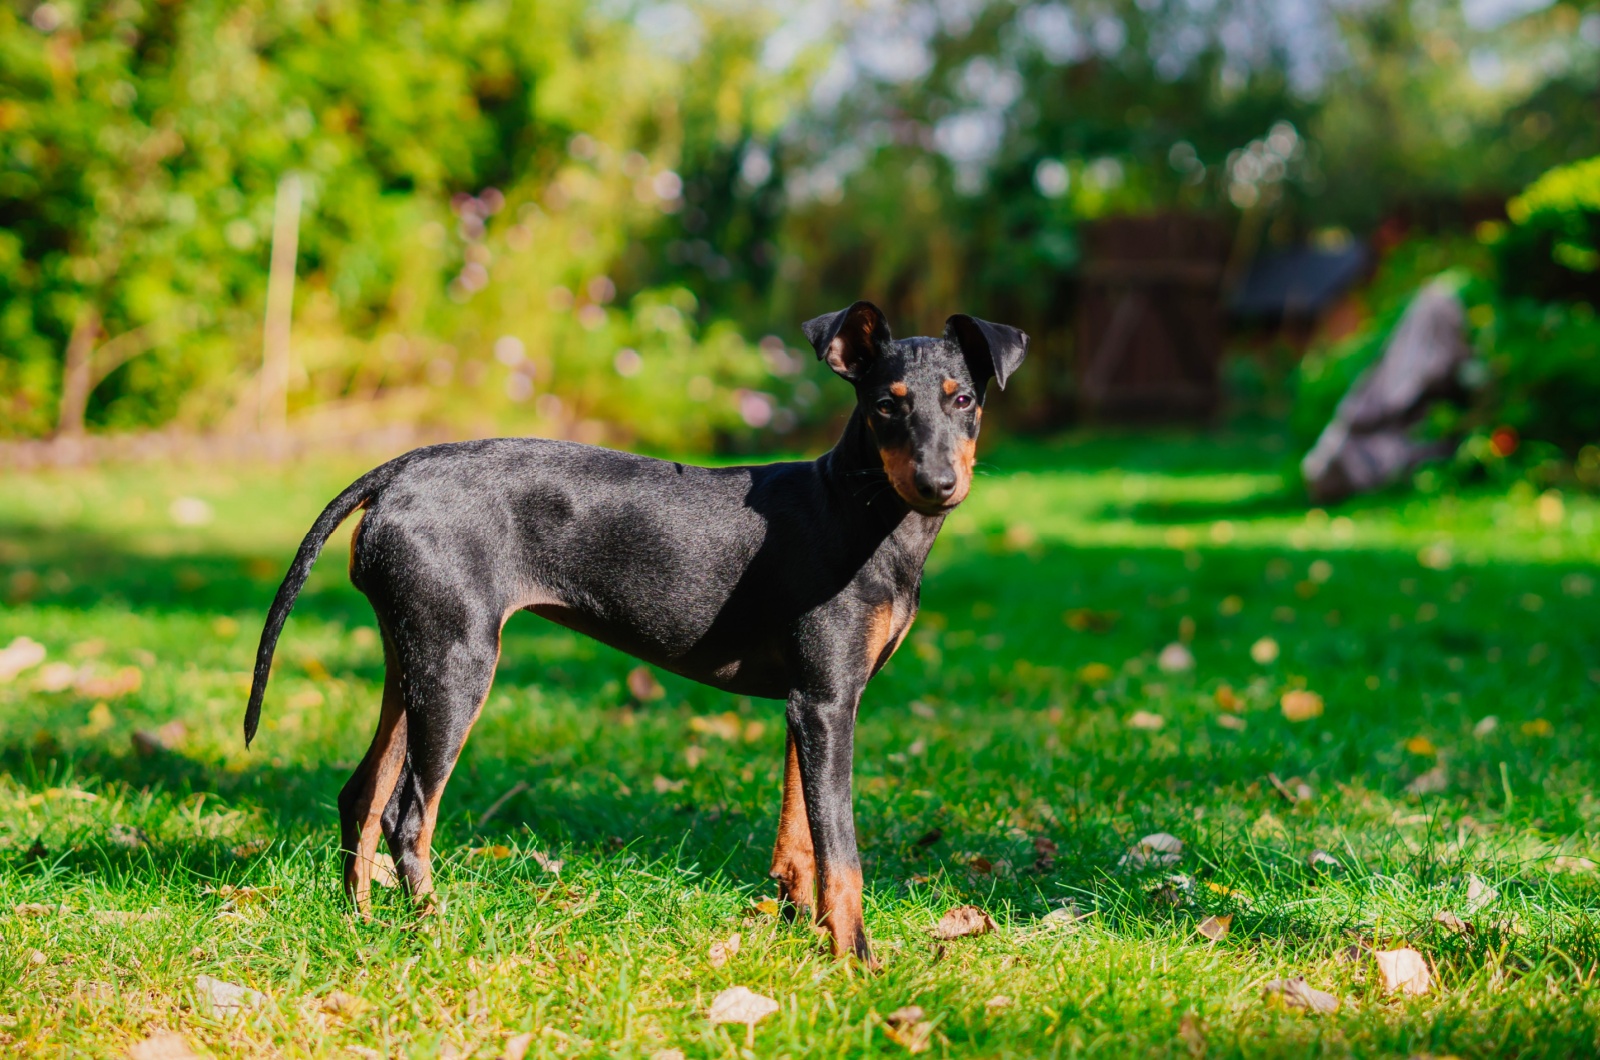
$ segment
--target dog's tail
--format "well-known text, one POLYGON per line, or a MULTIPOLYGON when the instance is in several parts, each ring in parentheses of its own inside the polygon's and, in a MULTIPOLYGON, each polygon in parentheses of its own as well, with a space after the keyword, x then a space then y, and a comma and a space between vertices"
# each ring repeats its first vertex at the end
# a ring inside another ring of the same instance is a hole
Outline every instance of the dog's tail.
POLYGON ((290 612, 314 563, 331 534, 350 514, 366 505, 375 493, 391 480, 402 462, 395 460, 380 466, 355 481, 327 505, 305 536, 269 610, 260 640, 243 728, 247 749, 256 734, 275 647, 290 612))

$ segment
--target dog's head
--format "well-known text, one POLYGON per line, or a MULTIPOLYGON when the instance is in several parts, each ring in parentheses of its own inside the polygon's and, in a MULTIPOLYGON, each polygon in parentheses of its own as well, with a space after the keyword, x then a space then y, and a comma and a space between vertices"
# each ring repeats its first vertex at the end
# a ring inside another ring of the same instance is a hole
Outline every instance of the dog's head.
POLYGON ((882 311, 862 300, 846 309, 810 320, 801 326, 822 360, 856 388, 859 413, 870 430, 893 488, 908 505, 928 515, 949 511, 963 500, 969 492, 986 390, 991 379, 1001 389, 1025 356, 1028 338, 1021 330, 960 315, 949 317, 943 337, 894 340, 882 311))

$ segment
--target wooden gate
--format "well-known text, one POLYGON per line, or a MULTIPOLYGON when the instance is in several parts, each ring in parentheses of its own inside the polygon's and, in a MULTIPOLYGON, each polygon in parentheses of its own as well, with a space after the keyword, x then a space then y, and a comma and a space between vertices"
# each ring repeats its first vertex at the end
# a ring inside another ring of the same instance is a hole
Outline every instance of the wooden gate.
POLYGON ((1090 223, 1083 228, 1084 261, 1079 309, 1076 370, 1082 411, 1092 418, 1204 418, 1214 413, 1220 396, 1219 371, 1223 345, 1224 314, 1221 294, 1228 247, 1227 231, 1211 220, 1182 214, 1143 218, 1113 218, 1090 223))

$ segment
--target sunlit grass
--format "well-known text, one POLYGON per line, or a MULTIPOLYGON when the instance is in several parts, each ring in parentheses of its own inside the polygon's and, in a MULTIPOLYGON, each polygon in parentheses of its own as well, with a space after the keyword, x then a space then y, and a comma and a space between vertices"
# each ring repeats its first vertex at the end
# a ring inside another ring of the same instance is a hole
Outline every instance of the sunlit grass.
POLYGON ((0 686, 0 1043, 17 1054, 116 1054, 162 1027, 215 1054, 499 1055, 512 1035, 532 1030, 532 1056, 738 1055, 743 1029, 710 1027, 704 1013, 719 989, 741 983, 782 1003, 753 1033, 755 1055, 895 1054, 882 1018, 911 1003, 925 1009, 935 1055, 1168 1054, 1238 1055, 1586 1055, 1599 1045, 1596 794, 1600 645, 1595 641, 1596 503, 1527 493, 1389 497, 1311 514, 1282 484, 1271 438, 1071 439, 986 453, 987 473, 934 552, 917 629, 864 699, 857 749, 857 808, 880 975, 831 961, 813 934, 758 911, 778 805, 783 720, 778 704, 732 698, 663 674, 660 702, 632 702, 627 658, 523 615, 509 626, 500 679, 449 790, 439 843, 445 912, 418 927, 392 891, 380 894, 378 923, 357 924, 337 892, 333 798, 371 735, 382 659, 366 604, 345 581, 344 535, 337 536, 288 626, 255 751, 244 752, 238 726, 259 621, 293 546, 324 502, 362 468, 346 464, 277 470, 136 468, 12 478, 0 520, 0 646, 23 634, 46 645, 49 663, 0 686), (1426 997, 1390 998, 1364 949, 1405 945, 1429 957, 1439 982, 1426 997), (1345 1000, 1337 1014, 1311 1017, 1264 1002, 1262 983, 1295 974, 1345 1000), (928 929, 952 905, 971 902, 996 916, 998 933, 935 945, 928 929), (1118 860, 1139 837, 1160 830, 1185 842, 1178 864, 1131 873, 1118 860), (248 986, 265 998, 240 1016, 214 1013, 196 993, 201 974, 248 986), (1322 716, 1294 724, 1278 704, 1294 688, 1322 696, 1322 716), (1157 658, 1173 642, 1186 644, 1194 668, 1165 673, 1157 658), (1206 915, 1233 915, 1229 934, 1212 944, 1194 930, 1206 915), (737 931, 740 953, 713 969, 707 947, 737 931), (1479 909, 1466 896, 1475 876, 1497 893, 1479 909), (1460 935, 1434 919, 1445 910, 1473 926, 1460 935), (1160 717, 1159 729, 1129 727, 1137 711, 1160 717), (1070 901, 1084 919, 1044 918, 1070 901))

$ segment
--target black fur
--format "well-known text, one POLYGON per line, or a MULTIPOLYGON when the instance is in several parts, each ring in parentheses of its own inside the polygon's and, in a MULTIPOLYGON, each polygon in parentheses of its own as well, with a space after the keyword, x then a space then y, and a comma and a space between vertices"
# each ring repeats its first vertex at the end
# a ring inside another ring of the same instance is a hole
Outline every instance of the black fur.
POLYGON ((953 316, 943 337, 894 341, 878 308, 860 303, 803 325, 819 356, 857 388, 857 404, 837 445, 815 461, 709 469, 560 441, 500 438, 413 450, 363 476, 329 505, 307 534, 267 615, 245 719, 246 742, 254 737, 276 640, 314 560, 331 531, 358 507, 367 509, 352 542, 351 577, 373 604, 383 634, 388 670, 385 717, 372 749, 340 797, 348 886, 363 905, 367 894, 355 852, 377 808, 402 877, 420 895, 432 890, 427 848, 440 794, 493 679, 503 622, 515 610, 527 609, 668 670, 727 691, 787 701, 787 723, 796 747, 806 817, 825 896, 855 880, 855 923, 828 922, 837 950, 869 956, 859 917, 859 877, 850 784, 854 719, 862 688, 892 653, 916 614, 922 568, 945 516, 966 494, 986 383, 1002 385, 1024 356, 1027 338, 1018 330, 953 316))

